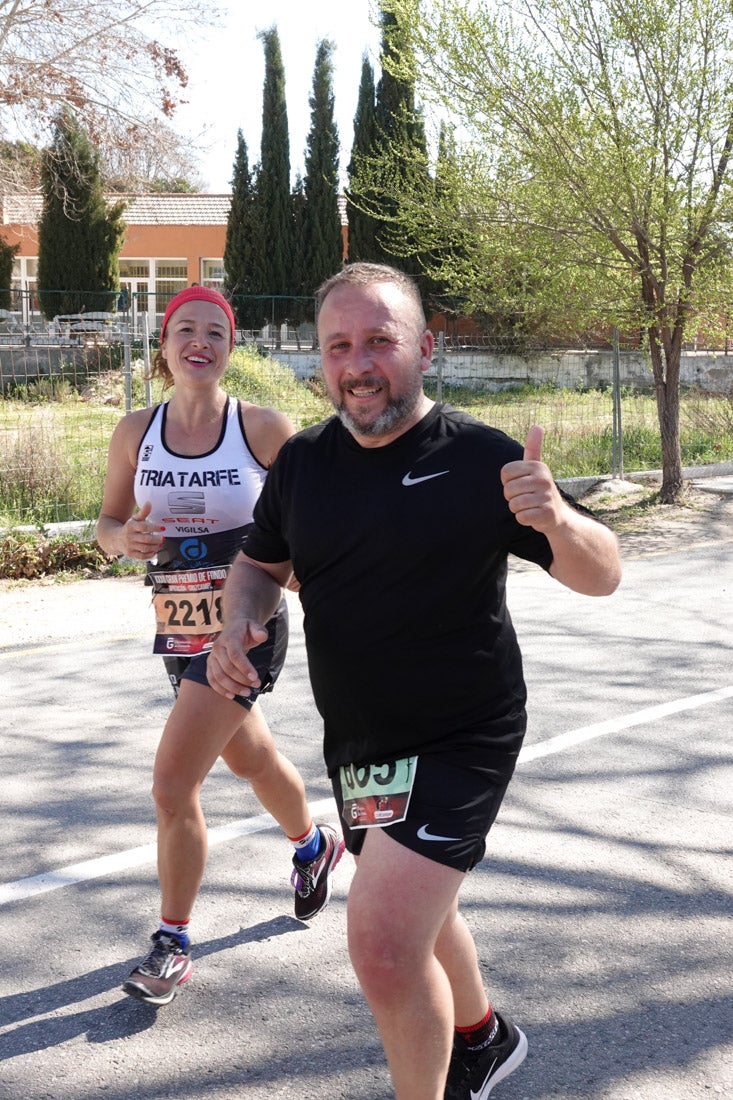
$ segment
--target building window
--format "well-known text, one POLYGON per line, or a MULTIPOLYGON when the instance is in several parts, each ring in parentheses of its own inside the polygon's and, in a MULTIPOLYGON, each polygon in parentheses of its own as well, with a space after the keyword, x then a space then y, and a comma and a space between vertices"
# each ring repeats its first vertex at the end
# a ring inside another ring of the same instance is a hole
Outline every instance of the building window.
POLYGON ((148 279, 150 272, 150 262, 147 260, 141 260, 119 259, 119 268, 120 278, 124 280, 129 279, 148 279))
POLYGON ((174 260, 155 260, 155 305, 156 313, 161 320, 167 306, 173 296, 188 285, 188 268, 186 259, 174 260))
MULTIPOLYGON (((120 295, 118 299, 117 308, 119 312, 126 313, 130 311, 133 323, 136 326, 142 314, 149 314, 150 306, 149 298, 150 290, 150 261, 146 259, 128 259, 119 259, 120 285, 120 295)), ((148 324, 154 327, 155 321, 154 316, 148 318, 148 324)))
POLYGON ((224 266, 223 259, 201 259, 201 281, 204 286, 216 289, 221 290, 223 286, 224 276, 224 266))
POLYGON ((33 320, 40 311, 37 296, 37 273, 38 261, 37 257, 16 256, 14 260, 11 278, 11 308, 25 324, 33 320))

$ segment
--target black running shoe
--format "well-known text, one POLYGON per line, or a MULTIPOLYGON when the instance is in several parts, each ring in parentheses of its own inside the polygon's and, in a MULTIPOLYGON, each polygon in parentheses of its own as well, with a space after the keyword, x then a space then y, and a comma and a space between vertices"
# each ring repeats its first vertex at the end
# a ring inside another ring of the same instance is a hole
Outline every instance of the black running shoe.
POLYGON ((295 889, 294 909, 296 918, 303 920, 309 920, 325 908, 330 898, 332 888, 331 875, 342 855, 345 847, 343 837, 331 826, 318 824, 322 840, 320 852, 313 860, 304 862, 293 856, 294 869, 291 876, 291 883, 295 889))
POLYGON ((526 1036, 509 1018, 496 1013, 499 1026, 499 1034, 496 1041, 478 1050, 470 1050, 460 1039, 456 1039, 450 1064, 444 1100, 487 1100, 494 1087, 516 1069, 525 1059, 528 1046, 526 1036))
POLYGON ((167 1005, 176 996, 177 988, 191 977, 192 967, 190 948, 183 948, 178 938, 158 930, 152 937, 153 947, 147 956, 132 972, 121 988, 124 992, 151 1005, 167 1005))

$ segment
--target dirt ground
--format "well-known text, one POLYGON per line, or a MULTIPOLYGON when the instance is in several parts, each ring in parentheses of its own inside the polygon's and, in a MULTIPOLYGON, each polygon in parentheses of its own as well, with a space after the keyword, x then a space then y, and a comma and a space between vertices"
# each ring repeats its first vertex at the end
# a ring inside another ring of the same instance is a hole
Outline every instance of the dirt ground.
POLYGON ((718 492, 712 488, 700 488, 699 484, 687 485, 682 501, 677 505, 662 505, 656 502, 657 486, 622 480, 604 482, 582 498, 582 502, 607 522, 618 534, 625 559, 665 552, 680 547, 712 542, 723 543, 733 542, 733 493, 718 492))

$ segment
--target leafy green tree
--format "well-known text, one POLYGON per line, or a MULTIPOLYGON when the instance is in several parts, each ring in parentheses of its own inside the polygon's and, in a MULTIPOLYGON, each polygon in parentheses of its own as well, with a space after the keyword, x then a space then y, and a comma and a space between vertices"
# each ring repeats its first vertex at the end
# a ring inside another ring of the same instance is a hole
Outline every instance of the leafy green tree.
POLYGON ((287 299, 293 295, 295 244, 293 211, 291 202, 289 136, 285 90, 285 77, 277 28, 273 27, 260 34, 264 46, 265 62, 260 166, 256 183, 257 211, 261 226, 262 242, 261 284, 257 293, 272 296, 272 318, 277 325, 287 318, 290 305, 287 299))
POLYGON ((41 170, 43 197, 43 207, 38 230, 39 248, 38 269, 39 301, 44 314, 48 319, 58 314, 112 310, 119 290, 119 253, 124 237, 123 202, 108 208, 103 193, 97 154, 85 130, 71 112, 65 110, 56 120, 52 144, 44 151, 41 170))
POLYGON ((302 231, 303 252, 300 273, 300 292, 304 295, 312 295, 317 287, 341 266, 343 252, 341 222, 338 205, 339 171, 339 142, 338 131, 334 118, 332 43, 326 39, 318 44, 310 99, 311 123, 306 145, 304 189, 305 197, 302 231))
POLYGON ((224 283, 225 292, 232 302, 238 326, 244 329, 260 328, 264 317, 262 302, 250 296, 259 292, 263 252, 255 189, 255 172, 250 171, 247 146, 241 130, 239 130, 232 182, 232 199, 227 222, 224 255, 225 278, 224 283))
POLYGON ((181 176, 160 176, 152 179, 149 183, 149 189, 151 193, 166 194, 194 194, 200 191, 200 187, 196 185, 186 178, 181 176))
MULTIPOLYGON (((698 0, 693 5, 664 0, 539 0, 519 7, 505 0, 481 0, 470 6, 450 0, 421 4, 416 0, 383 0, 409 36, 422 99, 458 123, 463 141, 455 177, 469 253, 460 273, 464 290, 478 306, 489 278, 515 302, 522 286, 526 287, 526 309, 580 327, 603 324, 641 332, 650 355, 660 427, 663 466, 662 501, 673 504, 683 487, 679 428, 680 358, 686 335, 716 323, 730 290, 731 154, 733 147, 733 90, 729 62, 733 45, 733 10, 727 0, 698 0)), ((418 237, 430 215, 403 207, 400 212, 418 237)))

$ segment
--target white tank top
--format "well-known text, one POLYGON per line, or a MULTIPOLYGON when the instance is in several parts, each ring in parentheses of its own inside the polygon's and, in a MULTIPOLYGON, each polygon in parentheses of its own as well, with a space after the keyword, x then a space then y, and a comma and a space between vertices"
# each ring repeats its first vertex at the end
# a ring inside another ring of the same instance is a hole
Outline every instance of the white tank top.
POLYGON ((137 508, 150 501, 152 508, 149 520, 165 528, 166 538, 157 558, 157 565, 175 569, 229 563, 241 546, 267 472, 249 450, 238 401, 228 396, 219 439, 212 450, 203 455, 191 456, 175 454, 165 443, 165 427, 168 403, 158 406, 140 444, 134 485, 137 508))

